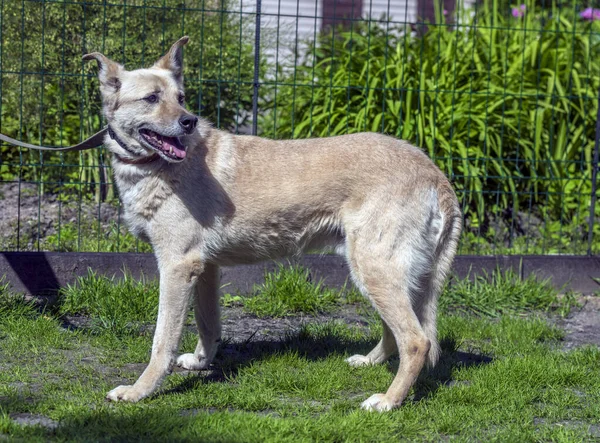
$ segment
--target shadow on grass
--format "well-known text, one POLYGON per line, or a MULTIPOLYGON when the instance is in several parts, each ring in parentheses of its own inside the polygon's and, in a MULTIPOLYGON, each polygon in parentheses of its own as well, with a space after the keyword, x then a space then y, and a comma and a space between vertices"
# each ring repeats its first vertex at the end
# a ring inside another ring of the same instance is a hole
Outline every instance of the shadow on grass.
MULTIPOLYGON (((9 435, 16 438, 29 439, 33 438, 98 441, 191 441, 186 434, 199 418, 184 417, 178 409, 143 409, 129 408, 125 405, 118 407, 75 414, 65 419, 55 429, 42 425, 8 429, 9 435)), ((316 361, 336 355, 341 356, 367 352, 376 344, 376 340, 344 338, 332 332, 326 332, 316 336, 301 332, 281 340, 266 341, 260 340, 225 344, 220 351, 215 365, 217 369, 207 375, 201 374, 187 378, 175 388, 157 393, 153 397, 176 394, 193 390, 199 384, 231 382, 241 368, 275 353, 295 353, 311 361, 316 361)), ((490 357, 459 351, 455 339, 446 339, 441 342, 442 353, 439 363, 434 369, 423 371, 416 384, 413 401, 417 402, 430 397, 441 387, 453 384, 452 374, 456 368, 487 365, 492 361, 490 357)), ((0 409, 8 413, 36 411, 34 400, 17 395, 9 397, 0 397, 0 409)), ((386 366, 394 374, 398 367, 397 357, 386 366)), ((204 441, 202 437, 193 441, 204 441)), ((206 439, 214 440, 216 435, 206 439)), ((243 435, 238 441, 244 441, 243 435)))
MULTIPOLYGON (((195 376, 188 377, 176 387, 156 394, 153 396, 177 394, 193 390, 197 384, 220 383, 227 382, 236 377, 239 369, 265 357, 277 353, 296 353, 300 356, 311 361, 321 360, 336 355, 367 354, 375 345, 378 340, 351 340, 343 338, 331 333, 316 337, 301 332, 280 341, 253 341, 242 343, 226 344, 220 349, 214 364, 214 369, 208 374, 199 373, 195 376)), ((415 392, 414 401, 419 401, 430 397, 441 387, 455 384, 452 375, 455 369, 489 364, 494 360, 488 356, 459 351, 457 342, 453 338, 442 340, 440 344, 442 351, 440 359, 434 368, 423 370, 415 385, 415 392)), ((395 374, 398 369, 398 358, 396 357, 387 364, 391 373, 395 374)))
POLYGON ((441 386, 451 386, 457 383, 452 377, 453 372, 459 368, 480 367, 490 363, 494 360, 489 356, 459 351, 458 344, 454 338, 447 338, 440 341, 442 352, 439 360, 435 367, 422 371, 414 387, 415 393, 413 401, 417 402, 431 397, 441 386))
POLYGON ((354 354, 361 352, 367 352, 376 344, 376 340, 352 340, 341 337, 333 333, 326 333, 316 337, 302 331, 296 334, 291 334, 282 340, 249 340, 239 343, 226 343, 222 345, 212 366, 215 369, 208 374, 202 373, 187 378, 175 388, 155 394, 155 396, 186 392, 193 389, 198 383, 226 382, 237 375, 239 369, 264 358, 279 353, 296 353, 307 360, 314 361, 321 360, 336 355, 354 354))

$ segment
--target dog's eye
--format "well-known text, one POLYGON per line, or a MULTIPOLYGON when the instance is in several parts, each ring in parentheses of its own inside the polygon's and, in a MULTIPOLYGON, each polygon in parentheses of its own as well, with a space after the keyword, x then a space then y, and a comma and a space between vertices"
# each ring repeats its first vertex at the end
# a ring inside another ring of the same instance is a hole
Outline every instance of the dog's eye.
POLYGON ((148 96, 143 99, 148 102, 153 104, 158 102, 158 98, 157 94, 152 94, 148 96))
POLYGON ((178 101, 180 105, 183 105, 185 101, 185 97, 182 93, 180 96, 179 94, 178 101))

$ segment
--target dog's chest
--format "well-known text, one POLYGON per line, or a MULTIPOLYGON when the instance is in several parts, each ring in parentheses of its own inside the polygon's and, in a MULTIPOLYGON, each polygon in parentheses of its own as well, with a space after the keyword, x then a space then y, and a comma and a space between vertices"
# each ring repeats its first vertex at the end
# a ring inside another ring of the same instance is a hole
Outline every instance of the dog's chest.
POLYGON ((117 180, 124 208, 124 217, 131 231, 137 236, 147 237, 149 225, 165 202, 173 195, 173 189, 172 184, 167 183, 158 177, 152 176, 143 177, 135 182, 128 177, 117 177, 117 180))

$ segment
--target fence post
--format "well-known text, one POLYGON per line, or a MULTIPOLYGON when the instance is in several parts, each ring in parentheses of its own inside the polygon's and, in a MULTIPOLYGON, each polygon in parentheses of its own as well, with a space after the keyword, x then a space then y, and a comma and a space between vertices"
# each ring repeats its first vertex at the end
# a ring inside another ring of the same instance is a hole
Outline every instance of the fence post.
POLYGON ((261 11, 261 0, 257 0, 256 11, 255 34, 255 44, 254 53, 255 57, 254 62, 253 96, 252 126, 252 135, 257 135, 257 124, 258 102, 259 76, 260 50, 260 33, 261 11))
POLYGON ((587 254, 591 256, 592 254, 593 230, 595 222, 595 207, 597 196, 597 178, 599 158, 600 128, 600 89, 599 87, 598 96, 598 105, 595 136, 595 143, 592 164, 592 181, 591 200, 589 221, 588 234, 588 247, 587 254))

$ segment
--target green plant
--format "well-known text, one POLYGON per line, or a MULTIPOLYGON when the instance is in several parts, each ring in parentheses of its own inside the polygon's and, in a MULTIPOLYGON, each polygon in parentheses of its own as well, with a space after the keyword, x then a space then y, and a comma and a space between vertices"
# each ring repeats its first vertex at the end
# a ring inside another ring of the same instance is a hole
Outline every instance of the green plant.
POLYGON ((30 318, 38 313, 35 308, 33 301, 26 300, 23 294, 16 294, 10 291, 9 284, 6 280, 4 275, 0 277, 0 317, 12 316, 17 317, 30 318))
POLYGON ((95 327, 101 330, 107 329, 119 335, 124 335, 138 332, 141 323, 155 321, 158 313, 158 285, 156 281, 146 282, 144 278, 138 281, 125 272, 120 280, 97 275, 90 269, 87 276, 78 278, 74 284, 67 285, 60 293, 60 304, 59 313, 64 314, 72 314, 87 315, 92 317, 95 327))
MULTIPOLYGON (((461 236, 459 254, 484 255, 511 254, 558 254, 565 253, 586 255, 588 247, 588 226, 585 219, 559 220, 552 220, 548 215, 544 221, 530 214, 519 214, 519 216, 500 223, 497 219, 493 226, 481 227, 467 227, 461 236), (524 230, 519 221, 526 221, 524 230)), ((600 239, 600 223, 595 223, 593 227, 594 239, 600 239)), ((592 241, 592 253, 600 252, 600 242, 592 241)))
POLYGON ((497 317, 507 314, 525 314, 534 310, 547 311, 552 309, 558 311, 562 315, 567 315, 575 301, 571 293, 559 298, 558 293, 549 280, 539 280, 533 273, 523 280, 512 270, 502 271, 497 269, 490 275, 486 274, 460 280, 453 280, 445 289, 440 298, 440 310, 445 311, 467 313, 493 317, 497 317))
POLYGON ((397 136, 422 146, 451 179, 459 194, 471 227, 477 229, 493 214, 508 211, 515 215, 522 208, 542 208, 552 220, 578 219, 583 225, 589 208, 591 189, 591 156, 594 144, 598 90, 600 86, 600 23, 582 21, 573 9, 553 10, 551 15, 536 8, 532 2, 527 3, 527 14, 522 18, 506 17, 498 11, 498 3, 489 1, 472 18, 466 13, 459 18, 460 25, 431 25, 423 37, 372 22, 357 24, 347 31, 335 30, 323 36, 297 59, 302 60, 264 101, 269 111, 262 114, 262 134, 273 138, 326 136, 364 131, 377 131, 397 136))
MULTIPOLYGON (((360 327, 341 321, 310 321, 285 337, 241 342, 225 340, 212 368, 197 374, 175 370, 165 378, 162 391, 139 403, 115 405, 105 401, 106 392, 117 385, 133 383, 148 362, 152 339, 147 330, 133 330, 124 335, 105 328, 65 328, 66 319, 53 312, 41 314, 33 310, 23 316, 22 304, 0 311, 0 438, 12 441, 225 441, 230 442, 387 441, 550 441, 565 442, 594 440, 600 418, 600 379, 598 375, 600 349, 594 345, 564 349, 559 325, 539 315, 490 317, 441 313, 438 325, 443 351, 436 367, 421 372, 408 400, 398 409, 382 415, 358 410, 360 404, 371 392, 379 392, 391 383, 398 360, 393 358, 389 363, 351 369, 345 359, 351 355, 370 351, 382 334, 371 321, 360 327), (42 425, 30 426, 16 422, 19 416, 39 420, 42 425)), ((185 327, 182 352, 192 352, 197 343, 197 332, 185 327)), ((122 310, 124 317, 144 316, 143 307, 134 311, 122 310)), ((137 292, 121 286, 123 299, 137 296, 137 292)), ((90 312, 92 324, 96 324, 98 311, 90 312)), ((84 311, 86 302, 82 302, 75 310, 84 311)))
POLYGON ((110 222, 108 226, 103 226, 92 220, 82 219, 79 224, 69 223, 62 224, 59 231, 40 240, 40 247, 45 250, 54 250, 64 252, 76 252, 81 251, 92 252, 152 252, 151 245, 139 240, 127 231, 125 227, 115 222, 110 222))
POLYGON ((331 289, 325 286, 322 279, 313 283, 310 271, 297 265, 287 267, 280 264, 275 271, 265 273, 265 283, 255 286, 253 291, 255 295, 245 298, 243 302, 245 310, 259 316, 280 317, 300 312, 314 314, 331 310, 341 298, 343 291, 331 289))

